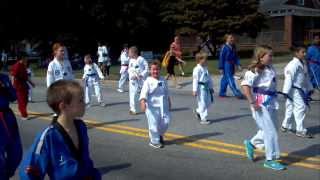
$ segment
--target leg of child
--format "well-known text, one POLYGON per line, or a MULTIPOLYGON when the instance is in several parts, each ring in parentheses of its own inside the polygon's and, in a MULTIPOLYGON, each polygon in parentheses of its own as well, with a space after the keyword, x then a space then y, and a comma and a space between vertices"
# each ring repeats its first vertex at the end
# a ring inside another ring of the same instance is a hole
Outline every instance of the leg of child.
POLYGON ((136 104, 135 99, 136 101, 136 96, 138 88, 138 86, 136 82, 132 81, 130 81, 129 84, 129 97, 130 111, 134 113, 136 113, 136 104))
POLYGON ((88 104, 86 105, 90 104, 91 100, 91 93, 92 95, 91 90, 93 88, 91 88, 89 83, 87 81, 85 84, 85 104, 88 104))
POLYGON ((99 80, 97 80, 93 82, 94 90, 95 90, 95 94, 97 98, 98 103, 102 103, 103 98, 102 97, 100 86, 100 84, 99 80))
POLYGON ((264 133, 265 152, 266 160, 269 161, 278 159, 280 157, 280 153, 278 140, 277 129, 276 121, 277 121, 276 113, 276 109, 268 109, 262 105, 261 110, 262 111, 257 111, 256 115, 257 119, 262 126, 262 129, 264 133))
POLYGON ((197 111, 198 114, 199 112, 201 119, 201 121, 207 121, 208 111, 207 112, 207 107, 205 101, 206 95, 203 90, 198 91, 199 93, 197 97, 198 107, 196 111, 197 111))
POLYGON ((149 106, 146 110, 146 116, 148 121, 149 133, 150 142, 153 144, 160 144, 160 139, 159 124, 158 119, 160 115, 160 112, 156 112, 158 111, 154 109, 151 109, 149 106))
POLYGON ((298 90, 294 91, 293 96, 294 101, 293 104, 293 111, 294 117, 296 124, 296 132, 302 133, 306 133, 307 131, 308 130, 304 128, 303 124, 304 118, 305 120, 306 110, 306 106, 304 101, 300 93, 299 93, 298 90))
POLYGON ((285 117, 282 123, 282 127, 288 129, 292 129, 292 123, 293 107, 293 102, 291 100, 287 99, 286 102, 286 106, 285 117))
POLYGON ((27 109, 28 91, 26 90, 17 90, 17 94, 18 108, 20 112, 22 117, 25 118, 29 117, 28 116, 27 109))

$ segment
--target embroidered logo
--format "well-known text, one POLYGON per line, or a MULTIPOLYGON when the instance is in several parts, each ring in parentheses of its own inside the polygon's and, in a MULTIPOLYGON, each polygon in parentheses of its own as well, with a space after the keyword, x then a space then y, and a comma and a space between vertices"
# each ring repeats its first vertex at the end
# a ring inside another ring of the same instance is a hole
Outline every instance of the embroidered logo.
POLYGON ((60 70, 55 70, 54 74, 57 76, 60 75, 60 70))

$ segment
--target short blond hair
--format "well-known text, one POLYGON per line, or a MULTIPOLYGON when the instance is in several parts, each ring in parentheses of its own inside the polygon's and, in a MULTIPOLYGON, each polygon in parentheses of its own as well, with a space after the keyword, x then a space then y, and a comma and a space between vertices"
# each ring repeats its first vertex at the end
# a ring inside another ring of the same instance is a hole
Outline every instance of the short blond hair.
POLYGON ((207 60, 208 54, 205 52, 201 51, 197 53, 196 52, 195 59, 198 64, 201 60, 207 60))

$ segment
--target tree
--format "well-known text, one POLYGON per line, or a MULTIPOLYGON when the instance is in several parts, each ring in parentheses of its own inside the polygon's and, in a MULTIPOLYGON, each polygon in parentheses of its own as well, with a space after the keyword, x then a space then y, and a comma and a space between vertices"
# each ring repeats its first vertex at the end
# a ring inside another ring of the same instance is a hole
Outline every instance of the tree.
POLYGON ((265 25, 265 16, 258 11, 259 5, 259 1, 255 0, 241 0, 237 1, 231 0, 178 0, 174 1, 168 1, 162 5, 162 10, 161 14, 162 18, 162 22, 175 27, 178 33, 183 34, 198 34, 204 41, 209 36, 214 47, 221 42, 223 35, 227 33, 245 34, 252 38, 256 37, 258 33, 265 25))

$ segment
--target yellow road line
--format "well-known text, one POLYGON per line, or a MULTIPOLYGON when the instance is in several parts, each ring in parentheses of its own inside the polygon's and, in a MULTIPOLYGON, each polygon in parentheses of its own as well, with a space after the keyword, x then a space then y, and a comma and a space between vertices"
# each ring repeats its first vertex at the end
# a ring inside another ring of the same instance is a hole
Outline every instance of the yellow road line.
MULTIPOLYGON (((182 142, 181 144, 185 146, 212 151, 226 154, 230 154, 239 156, 244 157, 246 156, 243 146, 231 144, 213 140, 194 140, 190 138, 193 142, 182 142), (226 149, 222 147, 234 148, 242 150, 241 151, 230 149, 226 149), (224 146, 220 147, 211 146, 209 145, 213 145, 224 146)), ((108 125, 99 126, 100 122, 94 120, 88 119, 83 120, 88 124, 88 126, 102 131, 115 133, 146 138, 148 138, 148 130, 144 129, 127 126, 121 125, 108 125)), ((313 158, 301 156, 293 155, 288 156, 288 153, 282 153, 283 157, 289 160, 282 160, 291 165, 303 167, 318 170, 320 170, 320 164, 313 164, 304 162, 305 160, 314 161, 319 161, 319 158, 313 158), (302 162, 296 162, 292 163, 291 159, 295 159, 302 162)), ((171 133, 166 133, 166 139, 173 141, 178 141, 183 138, 188 138, 188 137, 171 133)), ((31 112, 30 114, 34 115, 40 119, 51 120, 52 118, 47 116, 43 113, 31 112)), ((264 151, 260 151, 261 154, 264 151)))
MULTIPOLYGON (((196 139, 192 141, 195 142, 204 143, 208 144, 217 145, 230 148, 234 148, 242 150, 246 150, 245 149, 243 145, 239 145, 226 143, 220 141, 214 140, 196 140, 196 139)), ((313 157, 309 157, 298 155, 290 155, 287 153, 281 153, 282 158, 283 157, 287 157, 295 159, 302 159, 306 161, 313 161, 320 162, 320 158, 313 157)), ((148 133, 148 130, 144 129, 138 128, 122 125, 110 125, 106 124, 105 126, 122 129, 135 131, 140 132, 148 133)), ((165 136, 167 138, 186 138, 186 136, 179 135, 171 133, 166 133, 165 136)), ((89 119, 86 119, 85 122, 95 124, 99 124, 97 121, 89 119)), ((264 151, 260 150, 256 150, 258 153, 263 154, 264 154, 264 151)), ((175 140, 179 140, 177 139, 172 139, 175 140)), ((191 139, 193 138, 188 138, 191 139)))

